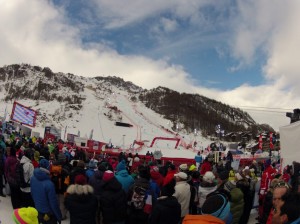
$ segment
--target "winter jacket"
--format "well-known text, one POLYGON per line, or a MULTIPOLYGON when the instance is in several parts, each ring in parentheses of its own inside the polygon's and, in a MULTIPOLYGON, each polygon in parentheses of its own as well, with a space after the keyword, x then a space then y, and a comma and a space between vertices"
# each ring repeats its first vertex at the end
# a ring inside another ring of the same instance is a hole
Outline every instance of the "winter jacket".
POLYGON ((101 192, 101 186, 103 174, 104 172, 99 170, 95 172, 94 176, 92 176, 89 180, 89 184, 93 187, 94 191, 94 194, 98 197, 100 196, 101 192))
MULTIPOLYGON (((24 175, 24 179, 26 183, 30 183, 31 179, 32 175, 33 177, 34 168, 31 162, 31 160, 24 155, 23 157, 22 155, 22 158, 20 162, 20 163, 25 165, 23 165, 24 175)), ((26 192, 27 193, 31 192, 31 187, 27 187, 25 188, 20 188, 22 192, 26 192)))
POLYGON ((159 187, 160 189, 163 185, 164 178, 159 172, 155 171, 151 171, 150 173, 151 177, 151 179, 155 181, 159 187))
POLYGON ((18 161, 17 158, 13 156, 8 156, 5 162, 5 175, 7 180, 10 185, 12 185, 16 186, 16 165, 18 161))
POLYGON ((70 174, 70 184, 74 184, 75 182, 75 178, 76 176, 81 174, 85 176, 86 176, 86 172, 84 168, 80 167, 77 167, 73 168, 73 169, 70 174))
POLYGON ((203 163, 201 167, 200 174, 201 175, 203 176, 207 171, 211 171, 212 170, 211 163, 207 161, 203 163))
POLYGON ((186 215, 184 219, 183 220, 182 224, 192 224, 196 223, 209 224, 224 224, 226 223, 222 220, 211 215, 186 215))
POLYGON ((64 203, 66 207, 70 214, 70 224, 96 224, 96 214, 98 203, 96 196, 93 193, 93 188, 89 185, 81 185, 73 184, 68 187, 67 192, 64 203))
POLYGON ((202 208, 202 206, 204 203, 206 199, 207 195, 217 190, 217 185, 214 183, 208 183, 204 181, 202 183, 201 181, 198 192, 199 203, 199 207, 202 208))
POLYGON ((176 198, 172 196, 171 197, 163 196, 158 198, 149 219, 149 224, 175 224, 179 223, 181 216, 181 206, 178 202, 176 198))
POLYGON ((34 201, 35 207, 40 213, 49 213, 54 214, 57 220, 61 220, 62 216, 56 194, 54 185, 50 179, 50 175, 49 171, 43 168, 36 168, 32 177, 30 182, 31 192, 32 197, 34 201))
POLYGON ((115 175, 116 179, 121 183, 123 189, 126 193, 128 192, 130 187, 134 184, 134 180, 132 176, 128 174, 128 171, 126 170, 120 170, 122 171, 118 171, 115 175))
POLYGON ((181 217, 183 217, 187 214, 189 213, 189 207, 190 203, 191 193, 190 185, 185 181, 179 181, 181 182, 177 182, 175 186, 175 192, 173 196, 177 199, 181 206, 181 217))
POLYGON ((127 207, 127 199, 125 191, 122 189, 122 185, 119 182, 114 176, 113 178, 108 181, 103 181, 101 185, 101 189, 102 189, 100 197, 100 203, 103 219, 103 223, 106 224, 117 222, 125 221, 126 217, 127 207))
POLYGON ((163 187, 164 186, 171 181, 174 177, 174 175, 178 172, 175 170, 169 170, 167 174, 164 179, 163 183, 163 187))
POLYGON ((235 224, 239 223, 239 221, 243 213, 244 207, 244 196, 242 191, 238 188, 233 188, 230 192, 231 199, 230 202, 230 210, 232 214, 233 218, 233 222, 231 223, 235 224))

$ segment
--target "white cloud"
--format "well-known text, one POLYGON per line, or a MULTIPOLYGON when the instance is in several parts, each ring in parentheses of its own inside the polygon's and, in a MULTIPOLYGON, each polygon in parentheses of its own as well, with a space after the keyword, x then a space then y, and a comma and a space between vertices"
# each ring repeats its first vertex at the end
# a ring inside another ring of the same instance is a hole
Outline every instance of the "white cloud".
MULTIPOLYGON (((229 31, 233 35, 230 39, 232 54, 238 62, 238 66, 248 65, 256 62, 256 52, 263 52, 267 57, 263 70, 268 81, 265 85, 257 86, 243 85, 232 90, 222 91, 195 86, 192 78, 182 66, 172 64, 165 60, 153 60, 143 56, 135 55, 131 56, 121 55, 112 48, 113 44, 104 42, 89 44, 81 44, 80 29, 69 25, 63 9, 56 8, 47 1, 23 0, 0 0, 0 60, 2 65, 16 63, 28 63, 35 65, 50 67, 54 72, 68 72, 84 76, 109 75, 115 75, 148 89, 161 85, 183 92, 192 92, 216 99, 231 105, 242 106, 261 106, 268 107, 293 108, 300 104, 299 94, 300 88, 298 74, 300 70, 299 60, 300 18, 298 1, 292 0, 283 2, 271 0, 267 1, 238 1, 237 12, 238 16, 232 20, 234 29, 229 31)), ((108 28, 115 28, 140 22, 149 17, 156 16, 165 11, 174 13, 174 20, 167 19, 163 21, 165 31, 174 31, 178 28, 175 22, 176 17, 189 19, 190 21, 202 19, 198 12, 200 7, 207 4, 213 4, 208 1, 189 1, 189 5, 183 1, 157 1, 106 1, 97 1, 100 7, 99 16, 105 19, 104 26, 108 28)), ((270 123, 275 128, 286 123, 286 116, 281 117, 256 113, 252 116, 261 123, 270 123)))

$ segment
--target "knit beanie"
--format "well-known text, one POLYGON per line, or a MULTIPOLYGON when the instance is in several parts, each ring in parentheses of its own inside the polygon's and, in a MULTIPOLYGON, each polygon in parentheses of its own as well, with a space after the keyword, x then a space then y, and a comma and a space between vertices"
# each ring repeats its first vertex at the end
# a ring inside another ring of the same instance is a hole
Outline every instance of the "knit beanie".
POLYGON ((229 177, 229 172, 227 171, 223 171, 218 175, 221 180, 223 181, 228 179, 229 177))
POLYGON ((197 169, 197 167, 193 164, 192 164, 189 169, 189 171, 193 171, 197 169))
POLYGON ((207 197, 202 207, 201 212, 203 214, 209 214, 218 218, 224 221, 225 221, 228 216, 230 212, 230 203, 226 197, 224 195, 220 194, 217 194, 207 197))
POLYGON ((34 154, 34 160, 38 162, 39 162, 40 156, 40 155, 39 151, 35 151, 34 154))
POLYGON ((76 176, 75 175, 74 183, 79 185, 83 185, 87 184, 87 179, 84 175, 80 174, 76 176))
POLYGON ((214 172, 208 171, 204 174, 203 179, 203 180, 209 183, 213 183, 215 180, 215 175, 212 173, 214 172))
POLYGON ((126 165, 124 160, 123 160, 119 162, 116 168, 116 171, 126 170, 126 165))
POLYGON ((32 207, 29 207, 25 208, 25 207, 23 208, 15 209, 12 216, 15 223, 20 224, 38 224, 38 213, 36 209, 32 207))
POLYGON ((41 159, 39 162, 39 167, 49 170, 50 170, 50 162, 49 161, 45 159, 41 159))
POLYGON ((104 172, 103 176, 102 180, 103 178, 103 181, 107 181, 111 180, 114 176, 114 173, 110 170, 108 170, 104 172))
POLYGON ((187 172, 188 171, 188 167, 187 164, 181 164, 179 167, 179 171, 182 172, 187 172))

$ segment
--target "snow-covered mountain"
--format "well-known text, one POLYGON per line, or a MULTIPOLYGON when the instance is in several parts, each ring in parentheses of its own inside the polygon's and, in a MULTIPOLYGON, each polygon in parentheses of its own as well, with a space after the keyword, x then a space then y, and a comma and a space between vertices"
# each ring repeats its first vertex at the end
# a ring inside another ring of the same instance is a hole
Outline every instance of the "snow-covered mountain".
MULTIPOLYGON (((0 67, 0 117, 4 114, 5 107, 10 114, 14 100, 30 107, 38 112, 36 126, 33 130, 39 132, 43 135, 45 126, 51 125, 62 130, 62 134, 66 128, 68 133, 79 134, 83 137, 89 137, 93 131, 93 139, 105 142, 111 142, 126 149, 136 140, 146 142, 150 144, 154 137, 167 137, 171 138, 179 134, 182 138, 182 142, 187 145, 197 142, 198 147, 206 147, 211 141, 201 135, 212 134, 208 131, 215 128, 217 118, 228 128, 233 128, 226 131, 246 130, 257 124, 250 116, 239 109, 231 107, 199 95, 183 94, 161 87, 151 90, 145 90, 130 82, 126 82, 118 77, 99 77, 89 78, 61 73, 53 73, 50 68, 43 68, 26 64, 17 64, 0 67), (181 105, 174 105, 181 110, 172 109, 173 104, 172 97, 178 101, 182 97, 181 105), (133 127, 124 127, 116 126, 116 122, 129 123, 133 127), (201 115, 200 110, 204 106, 207 114, 201 115), (191 115, 197 112, 198 118, 191 115), (199 119, 204 117, 205 123, 199 119), (171 112, 165 109, 171 107, 171 112), (206 127, 205 131, 200 127, 206 127)), ((174 148, 175 142, 166 142, 164 147, 174 148)))

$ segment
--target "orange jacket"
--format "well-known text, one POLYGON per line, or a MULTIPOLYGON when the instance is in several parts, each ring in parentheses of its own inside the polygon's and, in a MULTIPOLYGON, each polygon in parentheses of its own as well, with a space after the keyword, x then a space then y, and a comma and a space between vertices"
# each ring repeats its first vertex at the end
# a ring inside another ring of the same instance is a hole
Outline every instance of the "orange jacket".
POLYGON ((182 224, 194 224, 198 223, 209 224, 224 224, 226 223, 222 220, 211 215, 186 215, 183 220, 182 224))

